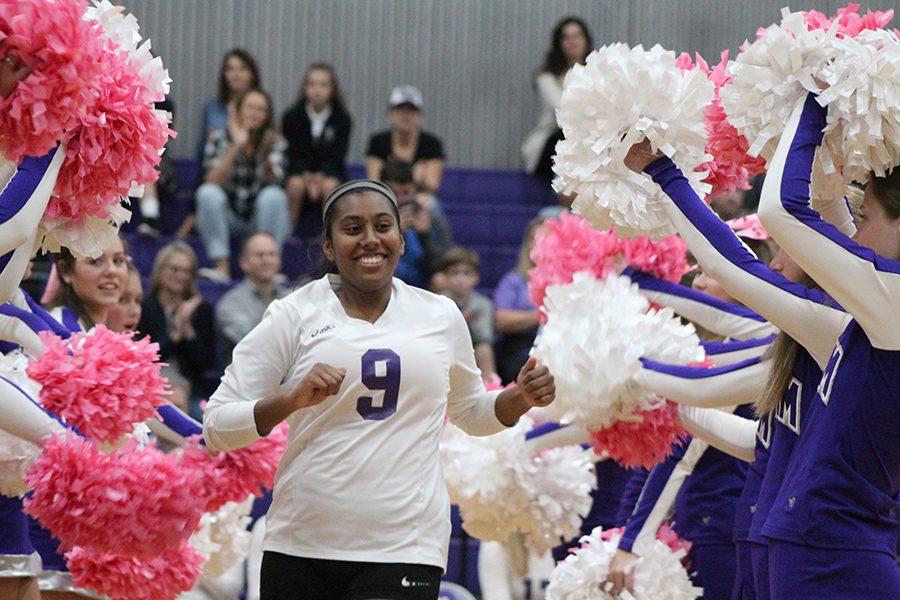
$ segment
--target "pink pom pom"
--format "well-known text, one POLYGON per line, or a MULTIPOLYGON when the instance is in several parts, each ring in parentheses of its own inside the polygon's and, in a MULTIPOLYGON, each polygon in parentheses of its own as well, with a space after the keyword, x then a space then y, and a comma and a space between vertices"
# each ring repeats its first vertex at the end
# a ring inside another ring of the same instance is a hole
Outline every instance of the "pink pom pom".
POLYGON ((657 532, 656 538, 670 548, 673 552, 677 552, 683 549, 686 556, 689 553, 693 543, 685 540, 679 536, 669 523, 665 523, 660 526, 657 532))
POLYGON ((199 578, 202 570, 203 556, 190 545, 186 544, 176 551, 146 559, 110 554, 95 554, 79 547, 66 555, 67 564, 76 586, 101 593, 113 600, 174 600, 182 593, 192 589, 199 578))
POLYGON ((874 11, 868 10, 864 16, 857 13, 860 7, 859 3, 850 3, 845 7, 838 9, 835 15, 828 17, 819 11, 813 10, 804 12, 804 20, 809 31, 820 29, 825 30, 830 29, 834 22, 838 21, 837 33, 838 37, 848 36, 854 37, 865 30, 885 29, 892 20, 894 15, 894 10, 882 11, 874 11))
MULTIPOLYGON (((744 136, 739 133, 729 122, 720 99, 720 88, 731 80, 726 70, 729 50, 721 52, 720 63, 711 69, 702 61, 703 69, 714 84, 715 93, 713 101, 705 109, 707 136, 706 152, 712 156, 712 160, 700 166, 698 170, 709 170, 709 174, 704 182, 712 185, 711 195, 742 189, 750 189, 749 179, 765 171, 765 160, 761 157, 753 157, 748 154, 749 144, 744 136)), ((703 60, 697 55, 698 64, 703 60)))
POLYGON ((123 52, 107 50, 105 54, 105 70, 96 93, 95 102, 66 135, 67 153, 58 178, 56 188, 45 213, 47 217, 77 220, 89 216, 104 218, 109 214, 109 207, 117 205, 135 184, 140 185, 156 181, 162 150, 170 136, 175 137, 165 113, 155 110, 152 103, 162 99, 150 93, 145 82, 123 52))
POLYGON ((674 403, 667 401, 661 407, 650 410, 640 409, 633 414, 634 420, 621 420, 604 429, 590 431, 592 447, 597 454, 606 453, 613 460, 624 467, 629 468, 643 467, 648 469, 665 460, 671 453, 671 446, 686 433, 677 420, 677 408, 674 403))
POLYGON ((615 272, 614 258, 618 250, 618 237, 611 231, 601 232, 592 228, 587 220, 574 215, 563 213, 559 218, 547 221, 543 231, 537 234, 531 253, 531 258, 535 265, 529 275, 529 293, 534 305, 539 307, 543 305, 546 289, 549 285, 564 285, 572 282, 573 275, 580 271, 587 271, 600 279, 615 272))
POLYGON ((529 293, 534 304, 539 307, 543 305, 546 289, 549 285, 564 285, 572 282, 573 275, 580 271, 587 271, 598 278, 604 278, 616 272, 617 261, 621 258, 630 266, 667 280, 676 281, 689 269, 686 260, 686 246, 680 238, 672 236, 655 243, 644 237, 620 239, 614 228, 602 232, 593 229, 585 219, 571 214, 562 214, 559 219, 548 221, 543 231, 537 235, 531 254, 535 266, 529 274, 529 293))
POLYGON ((158 345, 146 338, 135 340, 133 332, 121 333, 113 332, 99 324, 91 333, 77 333, 67 340, 46 332, 41 334, 45 351, 27 367, 27 375, 42 385, 40 399, 45 408, 58 414, 84 434, 97 441, 115 441, 131 431, 134 423, 143 421, 154 416, 156 407, 163 405, 168 392, 166 381, 160 374, 162 364, 158 362, 158 345))
POLYGON ((181 463, 186 471, 193 472, 203 486, 202 497, 205 503, 202 510, 209 513, 214 512, 227 502, 242 502, 250 493, 260 497, 265 489, 273 488, 276 470, 287 446, 287 437, 289 426, 283 422, 267 436, 242 449, 217 453, 212 455, 194 439, 184 450, 181 456, 181 463))
POLYGON ((652 275, 658 278, 674 282, 678 282, 689 269, 686 257, 687 249, 685 242, 678 236, 670 236, 653 243, 648 237, 622 238, 619 243, 619 250, 629 266, 652 275))
POLYGON ((26 155, 39 156, 51 150, 63 136, 64 131, 74 127, 85 111, 93 102, 91 90, 96 88, 103 71, 102 56, 103 41, 100 28, 82 18, 87 5, 83 0, 0 0, 0 43, 4 55, 16 58, 30 70, 8 97, 0 99, 0 151, 9 161, 18 162, 26 155))
POLYGON ((52 437, 45 445, 42 453, 26 474, 26 482, 35 489, 33 496, 25 500, 25 511, 38 520, 60 541, 63 551, 79 545, 92 552, 150 557, 177 549, 185 543, 199 525, 202 507, 197 499, 202 489, 194 472, 182 469, 176 456, 165 455, 153 445, 139 450, 133 442, 109 454, 105 454, 91 442, 72 434, 52 437))

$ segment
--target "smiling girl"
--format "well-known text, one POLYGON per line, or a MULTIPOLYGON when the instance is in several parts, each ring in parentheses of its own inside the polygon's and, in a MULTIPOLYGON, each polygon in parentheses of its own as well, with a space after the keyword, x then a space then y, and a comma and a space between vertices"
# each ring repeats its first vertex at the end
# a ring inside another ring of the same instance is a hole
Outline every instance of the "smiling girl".
POLYGON ((442 572, 446 565, 450 530, 448 498, 438 459, 438 441, 446 417, 472 435, 490 435, 512 425, 532 406, 546 406, 554 399, 555 387, 551 373, 530 359, 519 372, 517 388, 500 392, 485 392, 464 318, 452 300, 407 285, 393 276, 404 249, 396 197, 386 185, 363 179, 339 186, 324 202, 324 254, 333 264, 332 273, 273 303, 260 325, 237 345, 232 362, 207 407, 204 420, 205 438, 211 448, 224 450, 244 446, 264 436, 285 419, 291 424, 288 447, 279 467, 267 527, 261 576, 262 599, 292 597, 298 589, 315 598, 436 598, 442 572))

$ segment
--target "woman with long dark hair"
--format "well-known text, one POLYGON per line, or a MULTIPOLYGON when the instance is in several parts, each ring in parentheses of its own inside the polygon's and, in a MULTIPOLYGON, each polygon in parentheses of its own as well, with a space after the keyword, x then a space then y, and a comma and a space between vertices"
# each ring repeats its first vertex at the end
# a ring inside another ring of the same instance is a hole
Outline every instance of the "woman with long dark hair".
POLYGON ((556 142, 562 139, 562 130, 557 126, 555 112, 561 98, 563 81, 567 72, 576 64, 583 64, 587 56, 593 48, 593 42, 589 29, 584 21, 576 17, 567 17, 558 23, 553 31, 550 48, 546 54, 543 66, 535 77, 533 82, 541 101, 541 116, 537 125, 528 136, 522 146, 522 153, 527 171, 549 183, 553 178, 552 163, 556 142))
POLYGON ((206 102, 203 109, 201 135, 199 141, 199 153, 202 157, 203 148, 209 135, 214 131, 226 131, 229 116, 235 112, 235 106, 237 99, 248 91, 260 88, 261 84, 259 68, 255 58, 246 50, 241 48, 234 48, 224 55, 218 72, 216 96, 206 102))
POLYGON ((282 131, 288 143, 288 167, 286 183, 292 226, 296 226, 296 221, 305 203, 320 204, 346 177, 345 163, 352 125, 352 120, 346 109, 345 101, 332 66, 322 63, 314 63, 308 67, 295 103, 284 115, 282 122, 282 131))

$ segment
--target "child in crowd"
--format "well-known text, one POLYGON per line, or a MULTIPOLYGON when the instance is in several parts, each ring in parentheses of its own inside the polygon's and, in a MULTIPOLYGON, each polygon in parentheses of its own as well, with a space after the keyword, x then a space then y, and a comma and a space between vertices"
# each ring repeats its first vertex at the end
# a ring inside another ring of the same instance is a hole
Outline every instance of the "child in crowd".
POLYGON ((474 347, 476 363, 484 377, 492 377, 496 372, 496 368, 493 347, 494 336, 493 319, 493 305, 490 299, 474 290, 479 282, 479 272, 480 258, 475 251, 457 246, 446 253, 441 264, 441 271, 444 275, 445 288, 444 294, 454 300, 462 313, 468 326, 474 347))

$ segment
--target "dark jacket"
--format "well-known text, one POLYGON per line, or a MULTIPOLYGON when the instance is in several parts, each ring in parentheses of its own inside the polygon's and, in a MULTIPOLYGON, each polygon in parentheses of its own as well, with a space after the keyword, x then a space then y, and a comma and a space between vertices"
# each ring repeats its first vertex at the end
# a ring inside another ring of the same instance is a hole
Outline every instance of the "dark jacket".
POLYGON ((216 366, 216 338, 214 324, 214 314, 212 305, 205 301, 201 302, 192 316, 191 323, 197 335, 193 340, 174 341, 170 338, 165 312, 158 300, 153 296, 148 296, 143 300, 141 318, 137 330, 159 345, 160 360, 177 367, 178 372, 190 381, 192 394, 201 397, 207 397, 211 392, 204 376, 216 366))
POLYGON ((319 139, 314 140, 311 131, 311 122, 306 112, 304 103, 296 104, 284 114, 282 122, 282 132, 288 143, 288 174, 293 175, 309 172, 320 172, 340 180, 346 180, 345 160, 348 151, 352 122, 351 118, 346 111, 337 106, 332 106, 332 112, 319 139))

